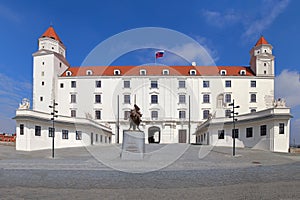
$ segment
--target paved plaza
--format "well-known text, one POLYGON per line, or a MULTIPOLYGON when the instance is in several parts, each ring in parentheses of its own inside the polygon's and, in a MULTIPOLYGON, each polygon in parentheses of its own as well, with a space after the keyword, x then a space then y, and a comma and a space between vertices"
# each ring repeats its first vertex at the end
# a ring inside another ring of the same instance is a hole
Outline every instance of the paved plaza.
POLYGON ((227 147, 214 147, 198 145, 186 145, 174 144, 168 148, 164 145, 151 144, 146 146, 146 152, 156 152, 156 154, 146 156, 144 161, 126 161, 118 160, 112 152, 112 148, 117 149, 121 146, 114 145, 106 146, 95 146, 87 148, 72 148, 55 150, 55 159, 51 159, 51 150, 45 150, 30 152, 15 151, 15 147, 0 145, 0 199, 287 199, 300 199, 300 154, 277 153, 248 149, 236 149, 236 156, 232 157, 232 149, 227 147), (166 151, 175 151, 171 148, 184 149, 174 162, 166 162, 162 165, 163 161, 168 160, 166 151), (135 170, 151 165, 162 166, 151 170, 147 168, 146 172, 135 170), (94 152, 107 155, 99 158, 94 152), (156 159, 150 157, 160 157, 161 153, 161 159, 156 159), (128 170, 128 166, 132 167, 132 171, 128 170))

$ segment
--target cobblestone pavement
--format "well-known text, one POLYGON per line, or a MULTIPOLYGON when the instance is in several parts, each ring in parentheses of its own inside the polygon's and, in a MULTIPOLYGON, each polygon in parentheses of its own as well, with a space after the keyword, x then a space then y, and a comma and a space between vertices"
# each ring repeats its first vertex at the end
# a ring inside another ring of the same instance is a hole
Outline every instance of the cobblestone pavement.
MULTIPOLYGON (((237 149, 237 156, 231 157, 231 148, 219 147, 214 147, 208 155, 199 160, 199 151, 203 146, 191 145, 183 155, 174 163, 156 171, 145 173, 128 173, 111 169, 95 159, 85 148, 77 148, 56 150, 55 160, 51 158, 51 150, 47 150, 31 152, 15 152, 14 147, 0 146, 0 199, 287 199, 300 199, 300 155, 294 154, 277 153, 248 149, 237 149)), ((99 150, 104 152, 110 146, 96 146, 99 150)), ((160 146, 147 146, 148 149, 156 148, 160 146)))

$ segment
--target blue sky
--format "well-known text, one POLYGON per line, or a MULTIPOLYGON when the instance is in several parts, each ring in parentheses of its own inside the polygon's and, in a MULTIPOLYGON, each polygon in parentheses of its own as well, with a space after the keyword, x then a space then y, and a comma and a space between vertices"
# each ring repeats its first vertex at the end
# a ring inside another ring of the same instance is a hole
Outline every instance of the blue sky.
MULTIPOLYGON (((121 0, 101 1, 23 1, 5 0, 0 2, 0 89, 0 132, 14 132, 14 122, 12 118, 18 105, 24 97, 32 97, 32 53, 37 50, 37 40, 52 22, 55 29, 67 48, 67 59, 72 66, 79 66, 90 51, 98 44, 109 37, 126 30, 142 27, 161 27, 176 30, 189 36, 197 41, 208 50, 217 65, 249 65, 249 51, 262 34, 273 46, 276 59, 276 96, 286 98, 288 105, 292 107, 292 113, 295 117, 292 121, 292 141, 295 137, 300 144, 300 102, 299 98, 300 88, 298 74, 300 70, 298 59, 300 42, 299 38, 300 22, 300 1, 292 0, 201 0, 181 1, 177 0, 153 1, 121 0)), ((139 65, 151 58, 149 51, 141 50, 121 57, 113 64, 126 65, 139 65)))

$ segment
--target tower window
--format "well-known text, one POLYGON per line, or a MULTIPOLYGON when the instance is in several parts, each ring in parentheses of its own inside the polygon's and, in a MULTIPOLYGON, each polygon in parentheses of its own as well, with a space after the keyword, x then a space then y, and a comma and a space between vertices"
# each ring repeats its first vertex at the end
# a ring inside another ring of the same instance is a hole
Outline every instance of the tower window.
POLYGON ((284 123, 279 123, 279 134, 284 134, 284 123))
POLYGON ((24 135, 24 124, 20 124, 20 135, 24 135))
POLYGON ((46 63, 42 62, 42 66, 43 65, 46 63))
POLYGON ((41 95, 40 99, 41 103, 43 101, 43 97, 41 95))
POLYGON ((44 85, 44 81, 43 80, 41 84, 42 84, 43 87, 44 85))
POLYGON ((60 69, 62 67, 62 63, 60 61, 59 65, 60 69))

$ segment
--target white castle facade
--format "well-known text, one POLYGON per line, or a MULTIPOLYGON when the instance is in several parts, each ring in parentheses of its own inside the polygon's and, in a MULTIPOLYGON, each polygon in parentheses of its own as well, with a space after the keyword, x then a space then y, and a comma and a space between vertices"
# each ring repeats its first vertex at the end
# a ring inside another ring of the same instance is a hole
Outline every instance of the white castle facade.
POLYGON ((198 143, 211 145, 232 146, 232 129, 231 108, 229 104, 234 100, 236 105, 239 105, 236 126, 238 133, 236 140, 237 147, 246 147, 262 149, 273 151, 287 152, 289 147, 290 121, 290 109, 286 107, 283 101, 274 101, 274 57, 272 53, 272 47, 262 36, 250 52, 250 66, 199 66, 195 65, 187 66, 93 66, 71 67, 66 59, 66 48, 52 27, 49 27, 43 35, 39 38, 38 51, 33 54, 33 102, 32 110, 26 101, 16 112, 16 149, 27 151, 52 148, 53 125, 51 119, 53 110, 49 107, 54 101, 58 104, 55 108, 58 116, 55 120, 55 148, 61 148, 102 144, 122 143, 123 130, 129 129, 128 115, 135 103, 139 106, 143 115, 140 129, 145 132, 148 143, 198 143))

